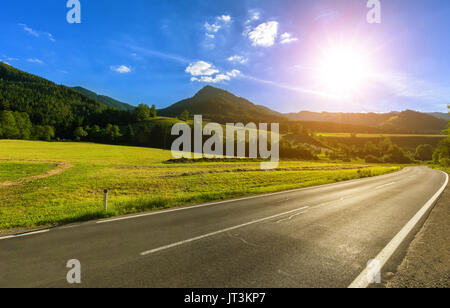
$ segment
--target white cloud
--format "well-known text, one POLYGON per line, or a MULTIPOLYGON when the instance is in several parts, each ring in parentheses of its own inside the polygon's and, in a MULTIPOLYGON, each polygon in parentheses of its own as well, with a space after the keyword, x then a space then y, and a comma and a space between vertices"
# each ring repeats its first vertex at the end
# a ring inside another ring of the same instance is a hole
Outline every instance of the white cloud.
POLYGON ((191 82, 215 83, 214 84, 226 81, 230 81, 232 77, 233 78, 238 77, 242 73, 238 70, 234 69, 228 72, 219 72, 221 71, 213 66, 215 65, 202 61, 198 61, 190 64, 185 71, 191 75, 191 82))
POLYGON ((248 32, 248 37, 251 41, 253 46, 269 47, 273 46, 277 37, 278 33, 278 22, 274 21, 263 23, 248 32))
POLYGON ((212 33, 216 33, 222 28, 221 25, 215 24, 209 24, 207 21, 204 25, 205 29, 209 32, 212 33))
POLYGON ((298 41, 298 38, 293 37, 292 34, 285 32, 287 33, 282 34, 281 37, 281 44, 288 44, 293 42, 298 41))
POLYGON ((217 17, 218 22, 219 21, 223 21, 221 22, 227 23, 231 21, 231 16, 227 15, 224 15, 217 17))
POLYGON ((207 32, 204 34, 210 39, 214 39, 215 35, 214 34, 219 32, 222 28, 231 22, 231 16, 227 15, 224 15, 216 17, 216 22, 211 24, 209 22, 205 22, 204 27, 205 28, 207 32))
POLYGON ((39 37, 40 36, 38 32, 29 27, 25 24, 19 24, 23 29, 25 31, 31 35, 37 37, 39 37))
POLYGON ((33 29, 29 27, 25 24, 19 24, 19 26, 23 28, 24 31, 33 36, 37 38, 41 36, 42 35, 46 37, 52 42, 56 42, 56 41, 52 34, 48 32, 40 32, 33 29))
POLYGON ((246 64, 248 62, 248 58, 242 57, 244 56, 235 55, 230 57, 227 60, 230 62, 242 64, 246 64))
POLYGON ((228 76, 233 77, 233 78, 238 76, 242 74, 241 73, 239 70, 235 69, 234 69, 231 71, 226 73, 228 76))
POLYGON ((260 20, 261 16, 261 13, 257 10, 249 10, 249 16, 245 24, 249 24, 256 21, 260 20))
POLYGON ((119 66, 111 66, 110 68, 111 70, 121 74, 126 74, 131 72, 131 68, 127 66, 123 65, 119 66))
POLYGON ((50 41, 52 42, 56 42, 56 41, 51 33, 47 33, 47 35, 50 41))
POLYGON ((26 60, 31 63, 41 64, 41 66, 44 62, 42 60, 35 58, 30 58, 26 60))
POLYGON ((2 58, 0 58, 0 61, 9 65, 11 65, 7 62, 5 61, 11 61, 11 62, 20 60, 18 58, 8 57, 6 55, 2 55, 2 58), (2 59, 3 57, 3 61, 2 59))
POLYGON ((198 78, 197 77, 193 77, 192 76, 191 81, 194 82, 213 83, 214 84, 222 82, 231 80, 232 79, 228 76, 223 74, 219 74, 214 77, 210 76, 202 76, 198 78))
POLYGON ((172 54, 167 53, 156 50, 149 49, 140 47, 141 46, 133 45, 127 45, 126 47, 130 48, 133 52, 138 52, 138 59, 142 57, 143 56, 147 57, 147 56, 160 58, 163 59, 174 61, 179 63, 186 64, 191 62, 190 60, 185 58, 178 55, 172 54))
POLYGON ((187 67, 185 71, 193 76, 210 76, 220 72, 213 66, 213 65, 204 61, 198 61, 194 63, 192 63, 187 67))

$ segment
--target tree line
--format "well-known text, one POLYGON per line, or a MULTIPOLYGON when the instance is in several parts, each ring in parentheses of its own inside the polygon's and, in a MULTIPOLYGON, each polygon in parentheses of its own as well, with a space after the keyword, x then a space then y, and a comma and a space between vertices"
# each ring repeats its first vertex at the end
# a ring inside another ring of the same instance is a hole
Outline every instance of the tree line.
MULTIPOLYGON (((439 164, 445 167, 450 167, 450 119, 446 130, 444 131, 447 135, 447 138, 442 141, 441 142, 436 149, 433 154, 433 159, 434 163, 439 164)), ((450 112, 450 105, 448 105, 449 110, 450 112)))

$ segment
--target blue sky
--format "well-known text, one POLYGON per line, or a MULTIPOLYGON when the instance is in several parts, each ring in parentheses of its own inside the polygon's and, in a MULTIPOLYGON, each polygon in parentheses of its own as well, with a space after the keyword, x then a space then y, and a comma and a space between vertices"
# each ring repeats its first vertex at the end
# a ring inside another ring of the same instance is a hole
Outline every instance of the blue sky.
POLYGON ((204 86, 209 84, 228 90, 253 102, 283 112, 311 111, 382 112, 407 109, 445 112, 450 99, 450 43, 448 36, 450 25, 450 2, 446 0, 381 0, 382 24, 369 24, 366 19, 367 11, 366 0, 235 0, 217 1, 195 0, 131 0, 125 1, 81 0, 81 24, 69 24, 66 20, 66 1, 42 0, 4 0, 0 12, 0 60, 26 71, 69 86, 80 86, 134 105, 140 103, 155 104, 159 109, 192 95, 204 86), (351 63, 339 65, 339 60, 329 60, 336 50, 346 50, 351 63), (346 90, 345 95, 336 94, 336 87, 356 81, 357 85, 346 90), (325 70, 335 70, 334 78, 321 74, 325 70))

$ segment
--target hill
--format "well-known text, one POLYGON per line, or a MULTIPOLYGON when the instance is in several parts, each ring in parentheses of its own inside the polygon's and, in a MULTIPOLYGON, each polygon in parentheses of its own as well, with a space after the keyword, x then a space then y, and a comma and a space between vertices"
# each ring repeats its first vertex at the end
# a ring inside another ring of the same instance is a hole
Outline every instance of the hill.
POLYGON ((98 95, 98 94, 92 91, 86 89, 82 87, 73 87, 73 89, 91 98, 100 102, 108 107, 113 108, 115 108, 119 110, 127 111, 131 111, 135 109, 135 107, 126 103, 121 102, 110 97, 102 95, 98 95))
POLYGON ((446 127, 447 123, 446 119, 438 118, 432 115, 409 110, 401 112, 381 113, 326 113, 328 112, 319 113, 304 111, 297 113, 285 114, 292 121, 317 122, 323 122, 350 125, 357 125, 375 128, 382 132, 415 133, 439 133, 446 127))
POLYGON ((221 123, 231 122, 232 123, 241 122, 245 123, 252 122, 265 122, 284 121, 287 119, 281 114, 263 106, 256 105, 245 99, 237 96, 227 91, 210 86, 206 86, 191 98, 183 100, 167 108, 158 111, 158 114, 167 117, 175 117, 180 116, 183 111, 187 110, 191 115, 202 114, 204 119, 221 123))
POLYGON ((232 122, 278 122, 285 123, 286 120, 303 122, 305 126, 316 131, 321 131, 321 127, 325 127, 327 132, 356 132, 379 133, 402 133, 439 134, 447 125, 444 115, 422 113, 409 110, 401 112, 379 113, 320 113, 304 111, 298 113, 282 114, 263 106, 257 105, 243 98, 237 96, 227 91, 210 86, 206 86, 191 98, 183 100, 159 111, 157 114, 168 117, 176 117, 186 110, 192 115, 201 114, 205 120, 213 121, 221 123, 232 122))
POLYGON ((435 112, 433 113, 428 113, 431 115, 435 116, 435 117, 444 119, 448 121, 449 119, 450 121, 450 115, 449 113, 435 112))
POLYGON ((59 85, 40 77, 24 72, 4 63, 0 63, 0 110, 7 110, 23 112, 28 114, 32 123, 36 125, 46 125, 53 126, 60 136, 64 136, 71 137, 75 127, 87 124, 89 119, 99 114, 108 108, 105 105, 69 87, 59 85))

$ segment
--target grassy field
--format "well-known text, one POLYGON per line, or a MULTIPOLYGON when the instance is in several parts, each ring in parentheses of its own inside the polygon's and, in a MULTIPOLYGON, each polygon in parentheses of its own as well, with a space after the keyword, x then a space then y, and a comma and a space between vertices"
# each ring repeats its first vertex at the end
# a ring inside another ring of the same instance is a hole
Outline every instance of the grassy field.
POLYGON ((8 181, 15 181, 23 178, 30 177, 45 173, 56 167, 56 164, 44 163, 19 162, 0 161, 0 183, 8 181))
MULTIPOLYGON (((279 170, 261 171, 259 162, 232 162, 166 163, 172 157, 169 151, 155 149, 82 143, 48 143, 44 142, 0 140, 0 161, 4 162, 0 167, 9 170, 14 169, 9 178, 4 175, 0 181, 29 177, 39 172, 45 173, 48 169, 57 165, 65 164, 66 168, 59 173, 47 177, 24 181, 17 185, 4 187, 0 186, 0 230, 20 229, 61 224, 137 212, 242 196, 310 186, 382 174, 399 170, 400 166, 377 165, 350 163, 287 161, 281 162, 279 170), (104 212, 102 202, 104 189, 110 189, 109 210, 104 212)), ((8 174, 7 170, 0 174, 8 174)))

